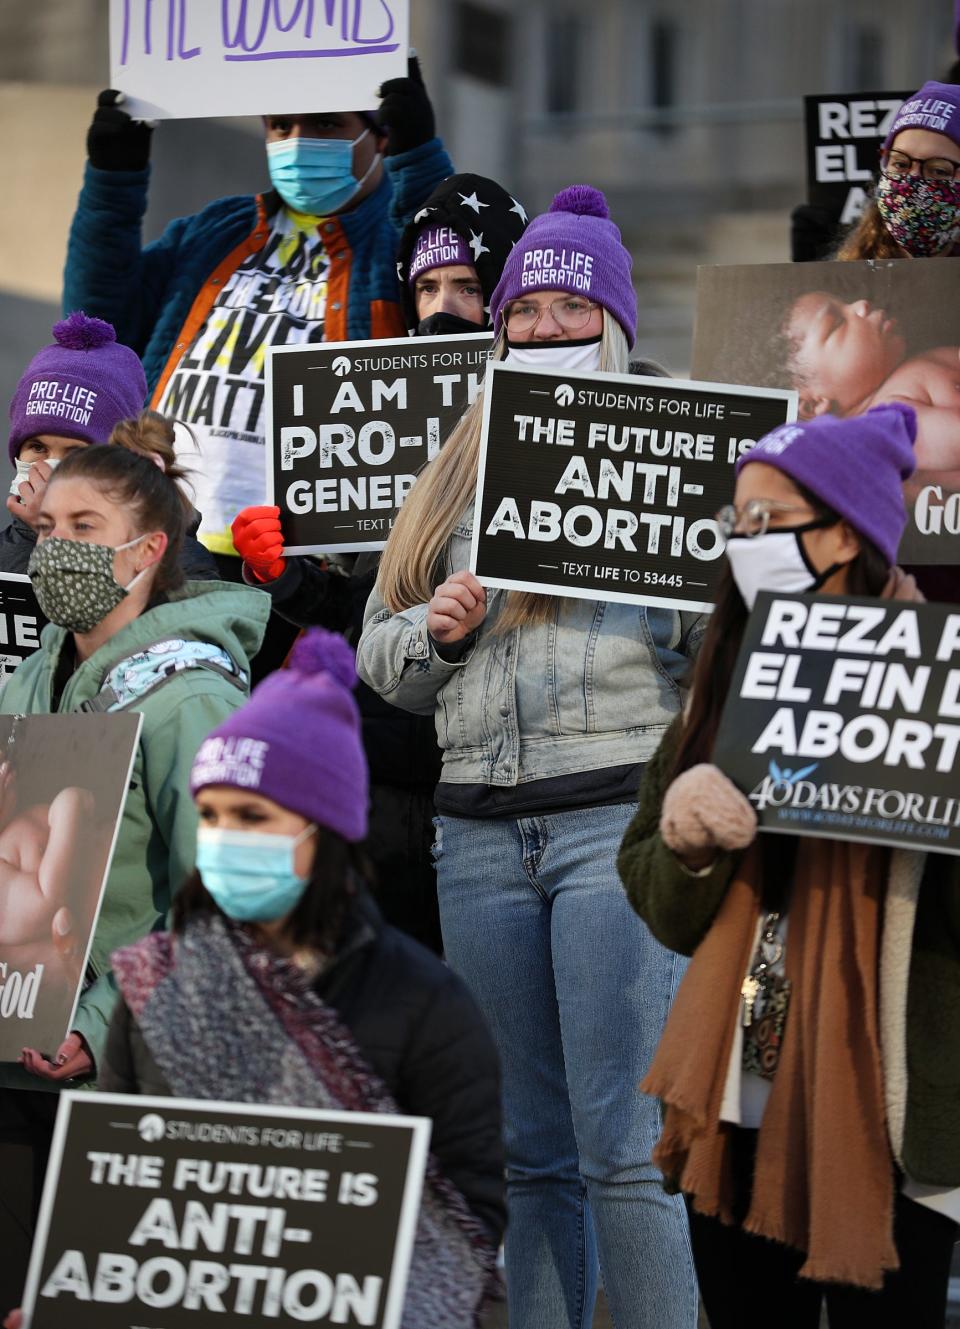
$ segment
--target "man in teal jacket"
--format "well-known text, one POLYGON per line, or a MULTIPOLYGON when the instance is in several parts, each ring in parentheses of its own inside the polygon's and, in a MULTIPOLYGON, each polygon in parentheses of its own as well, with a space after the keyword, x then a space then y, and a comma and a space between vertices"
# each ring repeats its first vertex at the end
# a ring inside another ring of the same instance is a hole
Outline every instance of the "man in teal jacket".
POLYGON ((264 117, 265 137, 273 190, 263 195, 220 198, 197 215, 172 221, 158 241, 143 248, 139 237, 148 194, 150 127, 129 117, 117 104, 120 93, 103 93, 88 136, 89 163, 70 233, 64 284, 64 305, 113 322, 119 338, 142 355, 153 406, 191 426, 201 453, 192 462, 202 541, 219 557, 221 576, 241 577, 229 527, 239 510, 265 501, 264 361, 269 346, 403 336, 406 331, 395 264, 400 230, 453 167, 434 131, 434 115, 415 60, 407 77, 384 84, 380 110, 264 117))

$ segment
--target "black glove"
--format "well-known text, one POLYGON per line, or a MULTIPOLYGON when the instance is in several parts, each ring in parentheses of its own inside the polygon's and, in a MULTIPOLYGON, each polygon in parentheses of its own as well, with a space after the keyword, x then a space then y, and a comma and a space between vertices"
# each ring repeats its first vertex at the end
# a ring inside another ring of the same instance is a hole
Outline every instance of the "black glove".
POLYGON ((810 204, 800 204, 792 211, 790 237, 791 259, 795 262, 817 261, 829 259, 843 229, 834 214, 827 210, 810 204))
POLYGON ((143 170, 149 161, 152 126, 146 122, 132 119, 118 104, 124 95, 110 88, 99 93, 97 108, 87 135, 87 151, 90 162, 95 168, 110 171, 128 171, 143 170))
POLYGON ((435 118, 416 56, 410 56, 408 63, 408 77, 386 81, 379 90, 381 102, 377 119, 382 130, 388 137, 385 156, 397 155, 421 146, 435 137, 435 118))

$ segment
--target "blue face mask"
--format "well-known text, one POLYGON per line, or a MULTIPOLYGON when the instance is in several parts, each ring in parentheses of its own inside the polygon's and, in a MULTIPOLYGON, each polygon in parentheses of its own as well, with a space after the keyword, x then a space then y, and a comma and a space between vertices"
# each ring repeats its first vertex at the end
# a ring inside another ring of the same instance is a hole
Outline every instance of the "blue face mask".
POLYGON ((241 922, 266 922, 282 918, 294 909, 304 894, 308 879, 298 876, 294 870, 294 854, 297 846, 318 828, 311 824, 297 837, 259 832, 223 830, 201 826, 198 830, 196 866, 205 887, 216 903, 229 917, 241 922))
POLYGON ((316 139, 299 137, 267 144, 268 167, 273 185, 288 206, 295 211, 313 216, 326 216, 341 209, 354 197, 380 160, 380 153, 375 155, 363 177, 358 180, 352 171, 353 150, 370 132, 368 127, 356 140, 316 139))

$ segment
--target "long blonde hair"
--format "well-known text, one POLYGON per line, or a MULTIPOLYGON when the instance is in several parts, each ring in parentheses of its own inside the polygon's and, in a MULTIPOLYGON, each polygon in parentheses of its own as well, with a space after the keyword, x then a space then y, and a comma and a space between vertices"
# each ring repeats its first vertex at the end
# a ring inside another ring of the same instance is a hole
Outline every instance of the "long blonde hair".
MULTIPOLYGON (((446 548, 458 522, 472 509, 476 489, 482 429, 483 392, 467 409, 436 457, 426 465, 400 510, 382 556, 377 585, 386 606, 393 614, 429 601, 449 570, 445 567, 446 548)), ((531 592, 510 592, 496 625, 499 631, 547 621, 557 608, 557 597, 531 592)), ((625 373, 629 370, 629 348, 624 331, 604 308, 600 355, 600 372, 625 373)), ((502 331, 492 349, 491 358, 499 360, 505 357, 506 341, 502 331)))

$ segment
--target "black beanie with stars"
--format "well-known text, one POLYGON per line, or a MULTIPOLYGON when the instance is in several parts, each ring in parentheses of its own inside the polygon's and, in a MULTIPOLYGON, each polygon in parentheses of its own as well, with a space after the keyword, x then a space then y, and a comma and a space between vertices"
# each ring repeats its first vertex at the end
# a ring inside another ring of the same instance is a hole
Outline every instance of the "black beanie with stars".
POLYGON ((507 257, 523 233, 527 223, 527 214, 521 204, 493 180, 473 174, 456 174, 442 182, 404 230, 399 248, 397 269, 401 292, 401 304, 408 328, 412 333, 418 326, 415 297, 408 280, 411 261, 420 235, 426 228, 449 227, 463 239, 483 292, 487 328, 491 326, 489 307, 491 297, 500 279, 507 257))

